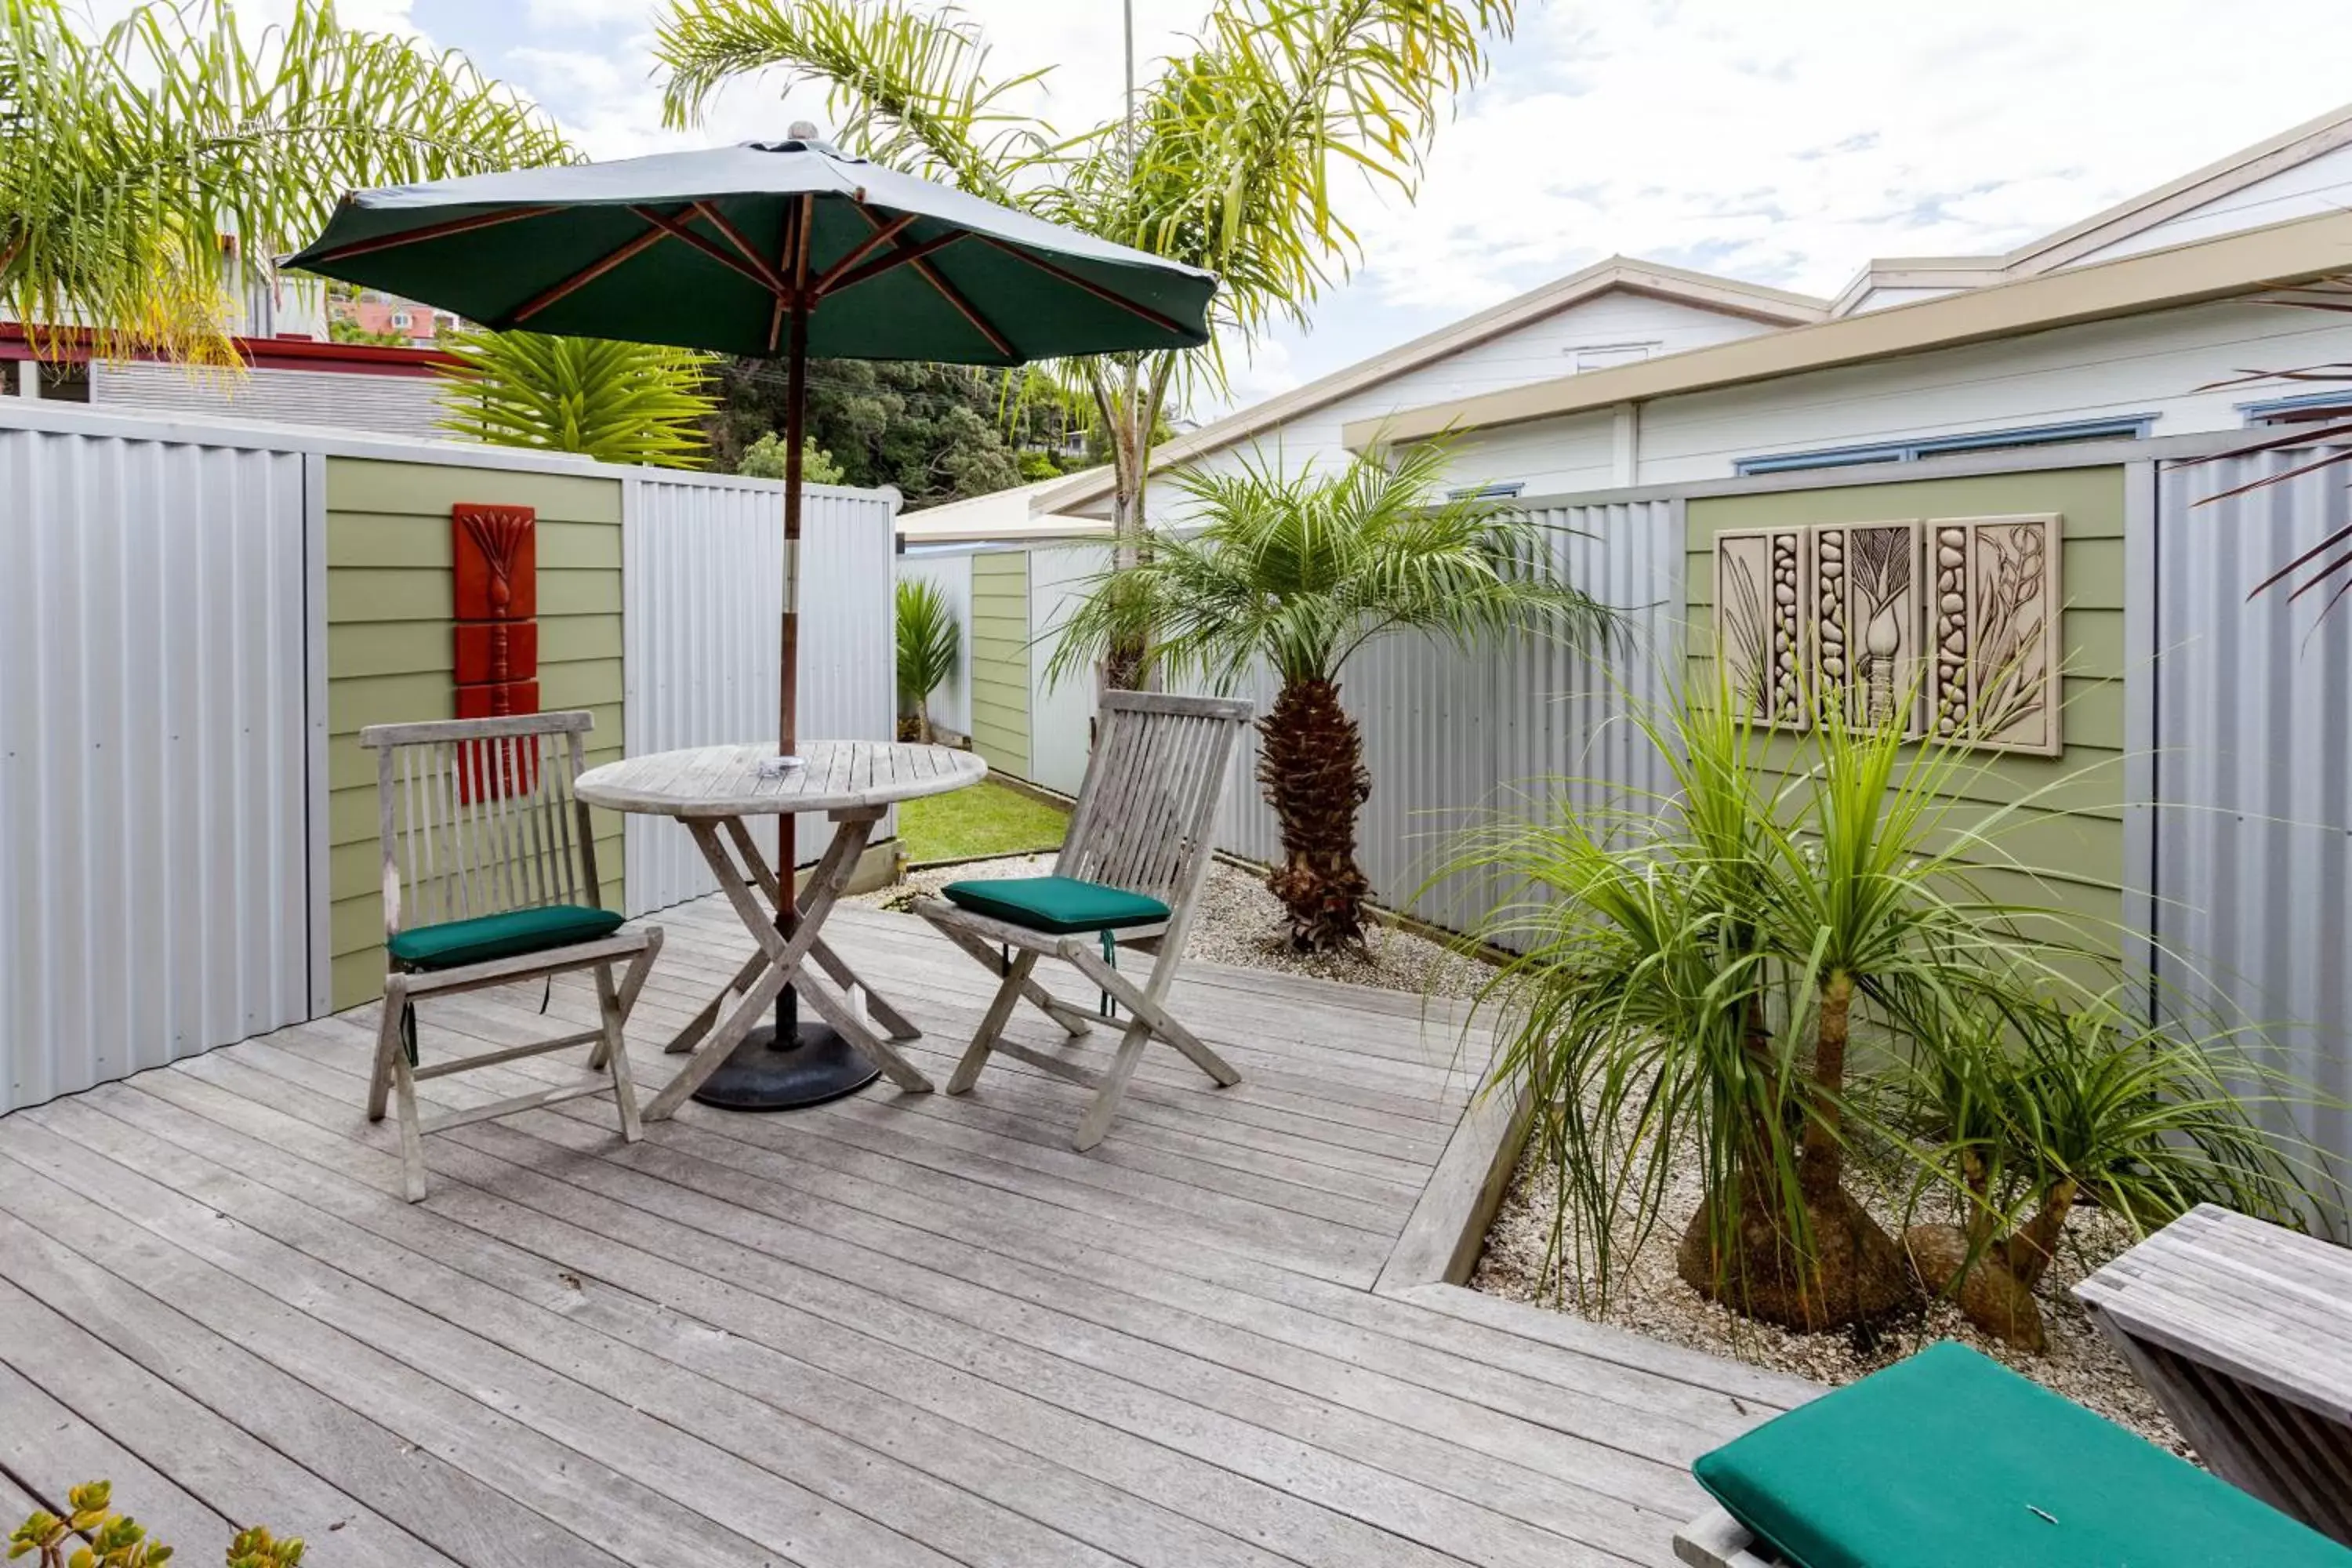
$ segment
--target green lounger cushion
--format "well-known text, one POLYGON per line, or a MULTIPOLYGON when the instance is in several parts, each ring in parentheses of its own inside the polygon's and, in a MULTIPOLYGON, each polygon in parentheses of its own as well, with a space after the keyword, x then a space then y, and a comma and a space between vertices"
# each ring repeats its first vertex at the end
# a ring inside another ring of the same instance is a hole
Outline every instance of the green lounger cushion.
POLYGON ((946 886, 941 891, 950 901, 973 912, 1048 933, 1070 933, 1120 929, 1166 921, 1171 910, 1160 900, 1113 887, 1065 877, 1050 877, 962 881, 946 886))
POLYGON ((607 937, 622 924, 625 917, 614 911, 574 905, 553 905, 411 928, 390 938, 386 946, 394 957, 417 969, 444 969, 567 946, 607 937))
POLYGON ((1959 1563, 2015 1568, 2352 1568, 2352 1552, 2183 1460, 1955 1342, 1945 1342, 1780 1416, 1697 1460, 1693 1473, 1725 1510, 1786 1561, 1803 1568, 1948 1568, 1959 1563))

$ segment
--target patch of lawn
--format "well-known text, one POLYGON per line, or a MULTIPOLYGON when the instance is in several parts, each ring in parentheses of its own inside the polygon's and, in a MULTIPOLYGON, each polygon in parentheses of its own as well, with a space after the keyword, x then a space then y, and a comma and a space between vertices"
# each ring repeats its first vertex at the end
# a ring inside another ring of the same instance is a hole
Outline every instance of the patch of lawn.
POLYGON ((1067 827, 1067 812, 989 779, 973 787, 903 803, 898 809, 898 833, 911 860, 914 864, 1051 849, 1061 846, 1067 827))

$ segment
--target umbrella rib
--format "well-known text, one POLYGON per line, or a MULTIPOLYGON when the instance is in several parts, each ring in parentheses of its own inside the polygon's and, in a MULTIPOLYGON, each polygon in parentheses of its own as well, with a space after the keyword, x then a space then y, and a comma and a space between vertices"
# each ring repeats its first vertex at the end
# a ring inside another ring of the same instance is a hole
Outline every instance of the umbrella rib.
MULTIPOLYGON (((873 233, 814 280, 812 289, 813 295, 821 298, 877 248, 896 238, 898 235, 917 221, 919 215, 910 213, 901 216, 873 233)), ((861 206, 861 213, 872 221, 872 215, 861 206)))
POLYGON ((1002 354, 1011 357, 1014 353, 1011 344, 971 303, 963 295, 942 277, 925 260, 911 260, 909 265, 921 277, 1002 354))
POLYGON ((316 264, 335 261, 499 225, 545 216, 559 210, 550 205, 509 209, 446 221, 394 235, 383 236, 342 246, 311 258, 316 264))
MULTIPOLYGON (((968 230, 958 229, 932 240, 911 245, 898 237, 891 240, 896 251, 883 261, 909 266, 1002 354, 1013 358, 1013 350, 1008 341, 952 286, 922 257, 969 234, 968 230)), ((860 201, 851 205, 868 224, 878 230, 887 227, 860 201)), ((860 268, 867 277, 887 268, 870 263, 871 270, 860 268)))
POLYGON ((782 294, 789 291, 790 286, 776 268, 771 265, 737 226, 709 201, 696 201, 692 209, 712 225, 757 271, 764 284, 772 291, 782 294))
MULTIPOLYGON (((770 274, 764 267, 749 264, 702 235, 697 234, 676 217, 647 206, 632 205, 629 211, 752 281, 770 292, 779 291, 782 285, 770 274)), ((693 210, 708 216, 702 204, 697 203, 693 210)))
POLYGON ((1150 322, 1179 337, 1191 338, 1193 334, 1179 322, 1025 249, 989 235, 980 234, 975 237, 994 247, 1150 322))
POLYGON ((657 226, 648 229, 600 259, 532 298, 506 319, 512 324, 520 324, 669 236, 667 230, 657 226))
POLYGON ((970 236, 968 231, 956 229, 928 240, 902 245, 890 254, 875 259, 846 272, 838 268, 818 279, 815 288, 819 295, 841 292, 902 266, 920 261, 925 257, 970 236))

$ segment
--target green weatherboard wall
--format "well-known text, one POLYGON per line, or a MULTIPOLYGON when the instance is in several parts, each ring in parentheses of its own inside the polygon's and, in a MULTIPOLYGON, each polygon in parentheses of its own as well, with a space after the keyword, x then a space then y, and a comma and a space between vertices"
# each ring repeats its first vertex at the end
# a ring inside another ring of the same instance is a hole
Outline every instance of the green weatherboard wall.
POLYGON ((2063 754, 2054 757, 2004 755, 1961 770, 1960 795, 1995 805, 2033 798, 2000 840, 2018 861, 2053 874, 2048 886, 2038 889, 2020 877, 1988 876, 1985 891, 2001 900, 2065 907, 2105 926, 2097 934, 2114 936, 2123 866, 2124 636, 2124 469, 2106 468, 1980 476, 1695 500, 1687 505, 1687 582, 1695 676, 1712 679, 1703 667, 1711 653, 1714 536, 1724 530, 2042 512, 2063 514, 2060 593, 2063 603, 2063 754))
POLYGON ((1031 775, 1029 557, 1027 551, 982 552, 971 556, 971 665, 970 681, 973 745, 992 770, 1025 779, 1031 775))
MULTIPOLYGON (((377 995, 384 971, 374 759, 355 739, 365 724, 453 718, 450 508, 460 501, 530 506, 536 510, 541 708, 588 709, 596 719, 588 744, 590 765, 621 756, 623 733, 621 485, 615 479, 331 458, 326 468, 332 1002, 340 1009, 377 995)), ((619 818, 600 813, 596 857, 604 901, 621 908, 623 856, 619 818)))

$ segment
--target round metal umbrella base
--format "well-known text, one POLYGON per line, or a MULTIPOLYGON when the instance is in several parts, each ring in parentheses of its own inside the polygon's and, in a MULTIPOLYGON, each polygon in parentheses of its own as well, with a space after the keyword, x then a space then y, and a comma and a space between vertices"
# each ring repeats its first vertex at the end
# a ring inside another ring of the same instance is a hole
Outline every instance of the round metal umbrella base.
POLYGON ((698 1102, 724 1109, 751 1111, 788 1110, 823 1103, 856 1092, 878 1078, 880 1070, 830 1026, 804 1021, 798 1025, 796 1043, 777 1049, 775 1028, 769 1024, 754 1028, 691 1097, 698 1102))

